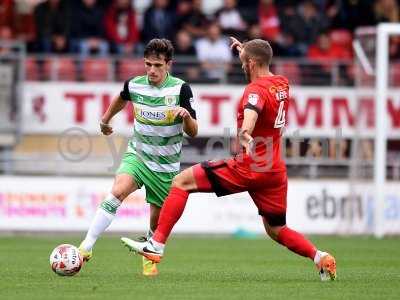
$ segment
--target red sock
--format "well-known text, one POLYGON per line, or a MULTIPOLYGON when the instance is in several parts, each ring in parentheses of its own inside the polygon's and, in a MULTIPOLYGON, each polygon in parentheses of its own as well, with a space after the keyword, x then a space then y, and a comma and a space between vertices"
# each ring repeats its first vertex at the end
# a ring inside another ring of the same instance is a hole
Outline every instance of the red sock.
POLYGON ((277 241, 281 244, 285 246, 290 250, 304 257, 308 257, 312 260, 314 259, 317 249, 314 245, 301 234, 285 226, 280 231, 278 235, 277 241))
POLYGON ((153 236, 153 239, 158 242, 164 244, 168 238, 172 229, 177 222, 181 216, 184 210, 188 197, 189 193, 184 190, 174 187, 172 187, 162 207, 159 218, 157 228, 153 236))

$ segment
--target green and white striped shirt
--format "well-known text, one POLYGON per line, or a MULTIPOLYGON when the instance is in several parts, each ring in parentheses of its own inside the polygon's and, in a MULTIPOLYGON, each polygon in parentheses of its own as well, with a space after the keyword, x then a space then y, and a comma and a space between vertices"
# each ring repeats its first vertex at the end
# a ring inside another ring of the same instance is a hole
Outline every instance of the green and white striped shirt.
POLYGON ((196 114, 191 105, 193 95, 189 85, 180 79, 172 76, 168 74, 163 83, 159 86, 155 86, 150 84, 147 76, 140 76, 130 79, 125 82, 123 91, 121 91, 121 98, 125 100, 133 102, 135 119, 134 122, 134 133, 133 138, 129 143, 127 151, 133 153, 142 160, 149 169, 155 172, 164 173, 175 173, 179 172, 180 166, 180 159, 183 136, 183 123, 181 118, 174 119, 173 114, 173 110, 177 107, 181 106, 187 109, 193 118, 196 118, 196 114))

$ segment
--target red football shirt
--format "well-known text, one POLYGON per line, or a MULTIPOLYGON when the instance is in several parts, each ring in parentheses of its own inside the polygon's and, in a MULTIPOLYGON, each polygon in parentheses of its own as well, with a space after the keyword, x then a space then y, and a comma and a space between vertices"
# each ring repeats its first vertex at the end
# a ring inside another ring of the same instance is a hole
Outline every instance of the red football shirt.
POLYGON ((245 155, 243 159, 249 166, 251 170, 258 172, 277 172, 286 170, 285 163, 281 157, 281 138, 282 130, 286 123, 286 118, 289 101, 289 85, 288 81, 285 77, 277 75, 272 75, 259 78, 245 87, 244 93, 240 101, 237 118, 237 123, 238 129, 241 128, 244 117, 244 108, 252 109, 258 112, 258 118, 251 136, 255 139, 255 153, 250 157, 245 155))

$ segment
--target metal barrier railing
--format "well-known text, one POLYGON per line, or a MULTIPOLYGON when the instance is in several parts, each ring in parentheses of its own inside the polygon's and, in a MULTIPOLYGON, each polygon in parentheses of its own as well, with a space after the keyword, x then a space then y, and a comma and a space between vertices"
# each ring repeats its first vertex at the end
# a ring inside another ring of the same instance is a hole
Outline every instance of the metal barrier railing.
MULTIPOLYGON (((28 55, 25 65, 26 80, 43 81, 123 81, 135 75, 143 75, 145 71, 142 57, 121 56, 93 57, 46 55, 28 55)), ((354 82, 354 68, 352 60, 333 60, 317 61, 304 58, 298 59, 289 59, 275 58, 271 67, 272 72, 286 76, 293 85, 331 86, 351 86, 354 82)), ((189 82, 198 83, 216 83, 245 84, 245 79, 240 61, 236 58, 230 63, 228 70, 219 72, 220 76, 214 76, 202 68, 202 64, 196 57, 186 56, 175 56, 172 68, 173 74, 189 82)))

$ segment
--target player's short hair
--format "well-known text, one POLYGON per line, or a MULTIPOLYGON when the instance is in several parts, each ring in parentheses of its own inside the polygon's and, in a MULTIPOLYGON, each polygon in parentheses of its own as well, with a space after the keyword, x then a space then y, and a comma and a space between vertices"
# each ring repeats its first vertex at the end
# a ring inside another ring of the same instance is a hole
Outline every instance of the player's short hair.
POLYGON ((149 41, 144 50, 144 57, 154 56, 159 57, 163 55, 167 63, 168 62, 172 59, 174 53, 174 49, 172 44, 170 40, 166 39, 160 39, 156 38, 149 41))
POLYGON ((254 39, 244 43, 243 48, 248 59, 253 59, 257 61, 257 63, 263 66, 269 66, 271 62, 273 54, 273 51, 269 42, 261 39, 254 39))

